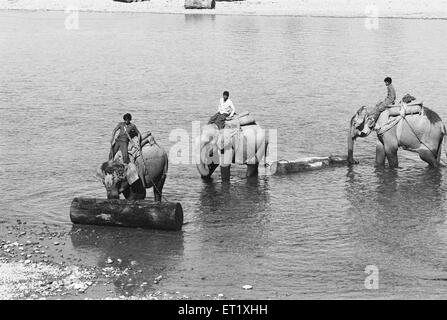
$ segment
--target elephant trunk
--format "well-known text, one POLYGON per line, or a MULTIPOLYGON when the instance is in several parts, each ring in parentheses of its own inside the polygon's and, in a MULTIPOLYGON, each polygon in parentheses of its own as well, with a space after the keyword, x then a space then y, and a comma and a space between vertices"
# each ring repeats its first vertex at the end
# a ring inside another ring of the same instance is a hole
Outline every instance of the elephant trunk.
POLYGON ((348 150, 348 154, 347 158, 348 164, 352 164, 355 163, 353 156, 354 149, 354 145, 355 137, 353 133, 354 133, 354 129, 352 125, 351 126, 348 135, 347 140, 348 150))
POLYGON ((204 141, 204 140, 201 134, 196 140, 196 148, 197 146, 198 153, 195 160, 197 169, 202 177, 208 177, 210 173, 207 162, 207 153, 206 155, 207 150, 206 145, 209 141, 204 141))
POLYGON ((107 190, 107 199, 119 199, 119 194, 118 190, 114 189, 112 190, 107 190))

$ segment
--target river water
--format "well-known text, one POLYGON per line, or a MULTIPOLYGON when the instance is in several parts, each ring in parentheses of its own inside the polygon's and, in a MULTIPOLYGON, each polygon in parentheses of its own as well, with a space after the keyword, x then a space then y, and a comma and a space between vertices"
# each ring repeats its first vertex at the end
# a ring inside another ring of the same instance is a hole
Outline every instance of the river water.
POLYGON ((285 176, 264 176, 250 181, 244 177, 245 167, 233 167, 231 184, 222 184, 218 172, 212 182, 202 182, 194 166, 171 163, 164 191, 166 198, 183 204, 186 224, 181 232, 165 232, 139 229, 72 227, 69 218, 70 202, 75 196, 106 197, 103 187, 94 177, 97 166, 107 158, 111 131, 126 111, 132 113, 134 123, 142 130, 151 130, 159 144, 169 151, 176 141, 168 139, 172 129, 182 129, 191 134, 193 121, 205 121, 214 113, 222 90, 228 90, 238 111, 250 111, 262 126, 278 131, 278 157, 290 160, 305 156, 323 156, 346 153, 346 136, 349 119, 358 107, 375 103, 386 94, 383 77, 392 76, 399 97, 411 92, 447 120, 447 62, 445 58, 447 21, 438 20, 380 19, 378 30, 368 30, 363 19, 189 15, 80 13, 79 30, 68 30, 63 26, 67 15, 62 12, 0 12, 0 107, 2 118, 0 148, 1 178, 0 218, 5 224, 20 219, 36 226, 44 223, 72 233, 70 247, 85 261, 100 265, 109 257, 136 260, 146 269, 157 267, 164 276, 159 288, 197 296, 221 293, 233 298, 447 298, 447 204, 446 168, 431 170, 412 153, 400 151, 400 169, 374 169, 375 136, 358 141, 355 152, 360 164, 351 168, 341 167, 285 176), (379 290, 367 290, 364 284, 368 264, 379 269, 379 290), (254 289, 246 292, 240 288, 247 283, 254 289))

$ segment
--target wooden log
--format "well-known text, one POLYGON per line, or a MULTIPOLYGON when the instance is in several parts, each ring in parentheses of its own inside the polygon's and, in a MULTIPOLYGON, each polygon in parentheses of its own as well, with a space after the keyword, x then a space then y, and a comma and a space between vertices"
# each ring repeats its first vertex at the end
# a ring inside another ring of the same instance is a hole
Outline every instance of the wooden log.
POLYGON ((185 0, 185 1, 184 5, 185 9, 214 9, 215 7, 215 0, 185 0))
POLYGON ((291 161, 284 160, 274 161, 270 163, 266 166, 266 174, 273 175, 281 175, 300 172, 316 170, 328 167, 344 165, 347 165, 347 158, 340 156, 331 156, 327 157, 312 157, 299 159, 291 161))
POLYGON ((183 223, 183 211, 180 203, 166 202, 154 202, 146 200, 135 201, 131 201, 116 199, 110 200, 106 199, 84 198, 74 198, 71 204, 70 211, 70 218, 73 223, 78 224, 87 224, 111 226, 136 227, 153 229, 172 230, 181 230, 183 223))

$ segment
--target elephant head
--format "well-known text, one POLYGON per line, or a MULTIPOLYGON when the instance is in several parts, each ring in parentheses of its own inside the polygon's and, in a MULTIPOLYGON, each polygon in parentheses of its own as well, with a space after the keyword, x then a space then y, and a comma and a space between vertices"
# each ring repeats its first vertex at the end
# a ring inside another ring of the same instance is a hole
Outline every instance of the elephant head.
POLYGON ((109 160, 101 165, 97 172, 97 176, 102 182, 106 189, 108 199, 118 199, 120 193, 123 193, 126 199, 133 200, 141 198, 144 199, 145 193, 144 186, 143 188, 139 179, 131 185, 128 180, 127 175, 129 166, 125 165, 118 161, 109 160), (136 184, 141 185, 141 187, 135 186, 136 184))
MULTIPOLYGON (((196 150, 200 151, 196 155, 196 165, 198 170, 202 177, 208 177, 219 163, 219 159, 220 151, 223 147, 222 142, 226 139, 219 139, 219 131, 216 125, 205 125, 200 135, 196 139, 196 150)), ((224 132, 226 130, 221 130, 224 132)))
POLYGON ((348 142, 348 163, 355 163, 353 156, 354 142, 357 137, 365 137, 369 135, 372 131, 371 121, 368 110, 366 106, 362 106, 351 119, 350 124, 350 128, 349 130, 347 144, 348 142))

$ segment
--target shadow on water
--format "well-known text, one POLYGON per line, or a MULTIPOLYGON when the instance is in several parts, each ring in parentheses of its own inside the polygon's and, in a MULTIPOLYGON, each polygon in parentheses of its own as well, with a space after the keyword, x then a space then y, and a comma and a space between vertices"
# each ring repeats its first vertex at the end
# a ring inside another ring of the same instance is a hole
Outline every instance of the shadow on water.
POLYGON ((115 287, 119 294, 131 295, 153 289, 152 285, 155 278, 160 275, 165 275, 174 268, 183 257, 184 251, 184 243, 183 232, 169 232, 154 230, 148 230, 128 228, 73 225, 71 232, 71 241, 73 246, 78 253, 93 261, 88 262, 101 268, 112 267, 119 269, 118 276, 114 281, 115 287), (144 286, 140 286, 144 282, 148 283, 144 286))

